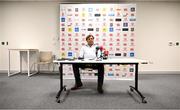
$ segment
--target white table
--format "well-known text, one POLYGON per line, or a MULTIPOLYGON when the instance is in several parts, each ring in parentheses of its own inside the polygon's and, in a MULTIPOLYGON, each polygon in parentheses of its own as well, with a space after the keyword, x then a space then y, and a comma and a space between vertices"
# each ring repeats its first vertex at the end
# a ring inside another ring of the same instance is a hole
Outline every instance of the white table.
POLYGON ((36 54, 37 61, 38 61, 39 51, 38 49, 8 49, 9 53, 8 52, 9 56, 8 61, 9 59, 8 64, 9 62, 8 67, 9 65, 8 70, 8 76, 10 76, 20 73, 22 73, 22 54, 21 56, 22 52, 26 52, 27 54, 27 70, 28 76, 31 76, 37 73, 38 72, 31 73, 30 70, 30 53, 31 53, 35 52, 36 54), (14 51, 19 51, 20 55, 20 61, 19 70, 20 71, 16 72, 11 73, 11 52, 14 51))
POLYGON ((77 60, 72 60, 74 59, 70 60, 55 60, 52 62, 60 64, 62 63, 65 64, 80 63, 100 63, 107 64, 111 64, 124 63, 122 64, 129 63, 127 64, 136 63, 147 64, 148 62, 149 61, 133 58, 111 58, 113 59, 99 60, 92 60, 94 59, 90 60, 89 59, 77 60))
POLYGON ((147 100, 146 102, 145 98, 138 89, 138 65, 141 64, 147 64, 148 62, 149 61, 133 58, 117 58, 119 59, 114 59, 98 60, 60 60, 62 59, 58 60, 55 60, 52 62, 60 64, 59 65, 60 81, 60 89, 56 97, 57 100, 56 100, 59 104, 61 100, 60 101, 60 96, 62 91, 66 91, 66 87, 67 86, 63 85, 63 64, 74 64, 78 63, 85 64, 134 64, 135 66, 135 84, 134 86, 136 87, 130 86, 130 91, 136 91, 138 93, 142 100, 142 103, 147 103, 147 100))

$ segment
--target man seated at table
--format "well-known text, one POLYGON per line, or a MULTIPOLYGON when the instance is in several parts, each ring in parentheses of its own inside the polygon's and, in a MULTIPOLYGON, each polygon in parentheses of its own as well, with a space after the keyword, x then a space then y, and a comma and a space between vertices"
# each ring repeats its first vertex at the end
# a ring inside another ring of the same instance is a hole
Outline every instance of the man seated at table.
MULTIPOLYGON (((79 68, 89 68, 98 69, 98 83, 97 88, 98 92, 102 94, 103 92, 103 87, 102 89, 104 77, 104 65, 102 64, 83 64, 77 63, 72 65, 73 66, 73 70, 75 79, 75 86, 70 89, 72 90, 76 90, 82 87, 83 85, 81 81, 79 70, 79 68)), ((80 51, 79 58, 90 59, 95 59, 98 55, 97 56, 97 51, 96 47, 97 47, 94 43, 94 37, 93 35, 89 35, 86 37, 87 45, 83 46, 80 51)))

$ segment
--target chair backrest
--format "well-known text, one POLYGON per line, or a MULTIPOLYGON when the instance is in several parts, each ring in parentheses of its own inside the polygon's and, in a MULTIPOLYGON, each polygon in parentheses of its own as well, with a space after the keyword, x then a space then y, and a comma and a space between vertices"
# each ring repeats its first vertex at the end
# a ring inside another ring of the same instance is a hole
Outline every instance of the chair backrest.
POLYGON ((40 62, 52 62, 53 58, 52 53, 51 51, 40 51, 40 55, 39 58, 40 62))

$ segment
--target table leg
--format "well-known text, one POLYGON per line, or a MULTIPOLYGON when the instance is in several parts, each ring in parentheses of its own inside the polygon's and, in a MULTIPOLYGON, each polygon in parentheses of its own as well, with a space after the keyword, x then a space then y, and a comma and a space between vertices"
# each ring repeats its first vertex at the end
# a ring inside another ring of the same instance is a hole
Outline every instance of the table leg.
POLYGON ((30 68, 29 59, 29 53, 30 53, 28 49, 27 54, 27 65, 28 67, 27 68, 28 72, 28 76, 30 76, 30 71, 29 66, 30 68))
POLYGON ((21 71, 11 73, 11 51, 10 53, 11 50, 8 51, 9 56, 8 61, 8 67, 9 65, 8 70, 8 77, 12 76, 13 75, 19 74, 20 72, 21 71))
POLYGON ((147 103, 147 101, 146 101, 144 96, 142 94, 138 89, 138 63, 135 63, 135 87, 131 86, 130 87, 130 91, 132 91, 133 93, 134 90, 138 93, 142 100, 142 103, 147 103))
POLYGON ((9 57, 8 60, 8 67, 9 65, 8 70, 8 76, 10 76, 10 49, 8 52, 9 57))
POLYGON ((19 70, 21 74, 22 72, 22 55, 20 50, 19 54, 20 52, 20 65, 19 69, 21 70, 19 70))
POLYGON ((56 96, 56 99, 57 103, 60 103, 61 99, 60 101, 60 96, 63 90, 66 91, 66 85, 63 86, 63 64, 60 64, 59 68, 60 80, 60 89, 56 96))

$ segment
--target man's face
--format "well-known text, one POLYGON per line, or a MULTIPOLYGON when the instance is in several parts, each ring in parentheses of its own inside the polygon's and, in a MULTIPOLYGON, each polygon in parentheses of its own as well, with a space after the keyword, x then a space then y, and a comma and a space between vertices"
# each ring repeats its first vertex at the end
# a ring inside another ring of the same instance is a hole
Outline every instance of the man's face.
POLYGON ((88 45, 93 45, 94 43, 94 38, 92 36, 88 38, 87 41, 88 45))

